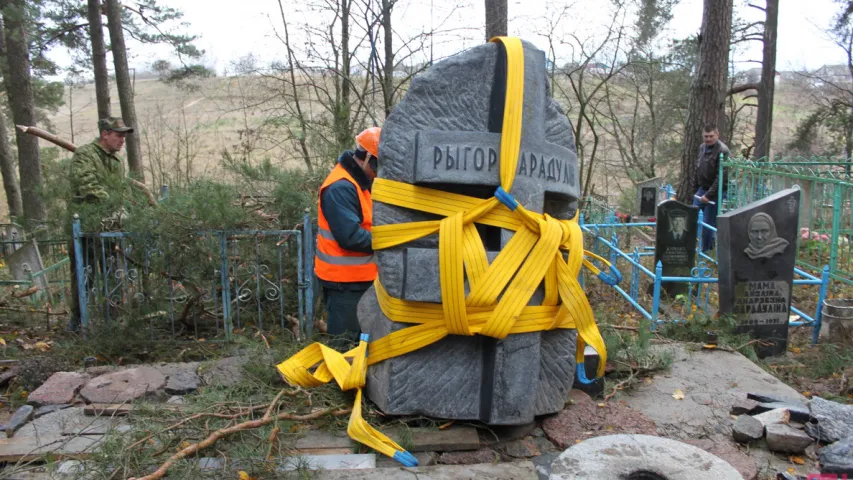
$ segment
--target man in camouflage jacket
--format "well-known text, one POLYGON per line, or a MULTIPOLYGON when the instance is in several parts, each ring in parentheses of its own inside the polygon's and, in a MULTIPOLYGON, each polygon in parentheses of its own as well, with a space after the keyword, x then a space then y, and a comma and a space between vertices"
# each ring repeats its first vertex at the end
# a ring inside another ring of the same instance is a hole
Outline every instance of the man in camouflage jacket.
MULTIPOLYGON (((69 203, 70 208, 81 203, 94 204, 112 203, 120 200, 116 196, 125 176, 124 162, 117 154, 124 145, 126 135, 134 130, 125 124, 121 118, 109 117, 98 120, 99 137, 90 143, 77 148, 72 158, 70 176, 73 197, 69 203)), ((80 317, 78 284, 76 271, 74 243, 72 239, 69 250, 71 261, 72 294, 71 317, 69 321, 69 328, 75 330, 80 326, 80 317)), ((111 251, 111 245, 106 242, 102 245, 94 239, 83 237, 81 241, 84 263, 93 267, 100 259, 99 246, 111 251)), ((87 275, 88 289, 91 289, 94 281, 94 275, 87 275)))

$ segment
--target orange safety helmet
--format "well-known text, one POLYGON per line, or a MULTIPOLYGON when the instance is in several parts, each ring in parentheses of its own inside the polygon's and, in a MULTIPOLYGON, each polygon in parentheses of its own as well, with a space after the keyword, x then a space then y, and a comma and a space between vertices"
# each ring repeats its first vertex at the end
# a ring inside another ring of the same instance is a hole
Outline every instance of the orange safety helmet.
POLYGON ((378 147, 380 138, 381 128, 379 127, 372 127, 363 131, 355 138, 359 146, 375 157, 378 157, 378 147))

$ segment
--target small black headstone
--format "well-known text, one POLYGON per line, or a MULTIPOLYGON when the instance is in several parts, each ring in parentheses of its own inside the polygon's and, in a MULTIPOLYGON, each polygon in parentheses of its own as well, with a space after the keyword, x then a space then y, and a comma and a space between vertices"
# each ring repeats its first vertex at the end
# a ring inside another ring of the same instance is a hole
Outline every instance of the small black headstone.
POLYGON ((641 191, 640 216, 651 216, 655 215, 655 202, 657 194, 656 188, 652 187, 643 187, 641 191))
POLYGON ((760 357, 784 354, 787 346, 792 284, 796 258, 800 191, 796 188, 785 190, 739 209, 720 215, 717 220, 718 230, 719 296, 721 314, 733 314, 737 321, 739 332, 748 332, 755 338, 771 342, 772 346, 766 347, 759 345, 756 351, 760 357))
MULTIPOLYGON (((656 219, 655 266, 660 261, 662 265, 662 276, 691 276, 691 269, 695 266, 696 260, 697 231, 698 225, 698 208, 673 200, 667 200, 657 206, 656 219)), ((672 297, 678 294, 683 294, 687 293, 689 283, 662 283, 662 288, 672 297)))

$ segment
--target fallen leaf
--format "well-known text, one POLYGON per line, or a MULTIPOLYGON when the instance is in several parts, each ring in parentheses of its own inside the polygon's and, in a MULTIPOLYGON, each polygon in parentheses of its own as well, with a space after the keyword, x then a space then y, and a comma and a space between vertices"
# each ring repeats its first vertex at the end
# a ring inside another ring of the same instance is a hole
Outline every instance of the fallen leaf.
POLYGON ((789 467, 787 470, 789 474, 796 475, 797 473, 796 469, 792 467, 789 467))
POLYGON ((185 440, 181 442, 176 448, 177 451, 180 451, 192 445, 189 441, 185 440))
POLYGON ((606 403, 604 402, 602 402, 597 404, 598 407, 606 407, 606 403))
POLYGON ((706 344, 702 346, 704 347, 702 348, 707 349, 713 349, 717 348, 717 345, 710 344, 706 344))
POLYGON ((788 458, 790 459, 789 460, 798 465, 804 465, 805 463, 805 461, 801 458, 796 456, 792 456, 788 458))
POLYGON ((255 477, 251 477, 244 471, 240 471, 238 472, 239 480, 257 480, 257 478, 255 477))
POLYGON ((796 354, 800 354, 801 353, 801 349, 798 347, 794 347, 790 349, 792 353, 796 354))
POLYGON ((440 426, 439 427, 440 430, 444 430, 452 426, 452 425, 456 422, 452 420, 440 426))
POLYGON ((51 346, 46 343, 42 341, 38 341, 34 346, 35 349, 41 352, 45 352, 49 350, 50 350, 51 346))
POLYGON ((0 345, 5 346, 6 346, 6 342, 5 339, 1 338, 0 339, 0 345))
POLYGON ((801 393, 803 394, 802 395, 808 398, 811 398, 812 395, 810 391, 805 391, 801 393))
POLYGON ((676 389, 672 395, 673 398, 677 400, 683 400, 685 397, 685 395, 682 390, 678 389, 676 389))

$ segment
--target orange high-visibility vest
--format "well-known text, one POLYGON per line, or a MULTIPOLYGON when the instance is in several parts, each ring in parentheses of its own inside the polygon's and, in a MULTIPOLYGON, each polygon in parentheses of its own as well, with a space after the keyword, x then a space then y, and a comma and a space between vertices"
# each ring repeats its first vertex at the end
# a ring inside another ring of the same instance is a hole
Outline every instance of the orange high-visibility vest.
POLYGON ((371 232, 373 213, 372 202, 370 192, 362 189, 357 182, 342 165, 338 164, 326 178, 320 189, 318 201, 318 222, 317 253, 315 257, 315 273, 320 279, 331 282, 367 282, 375 280, 377 273, 377 268, 372 254, 350 251, 342 248, 334 238, 328 223, 323 213, 321 202, 323 192, 326 187, 339 180, 347 180, 355 186, 361 207, 363 220, 360 227, 371 232))

